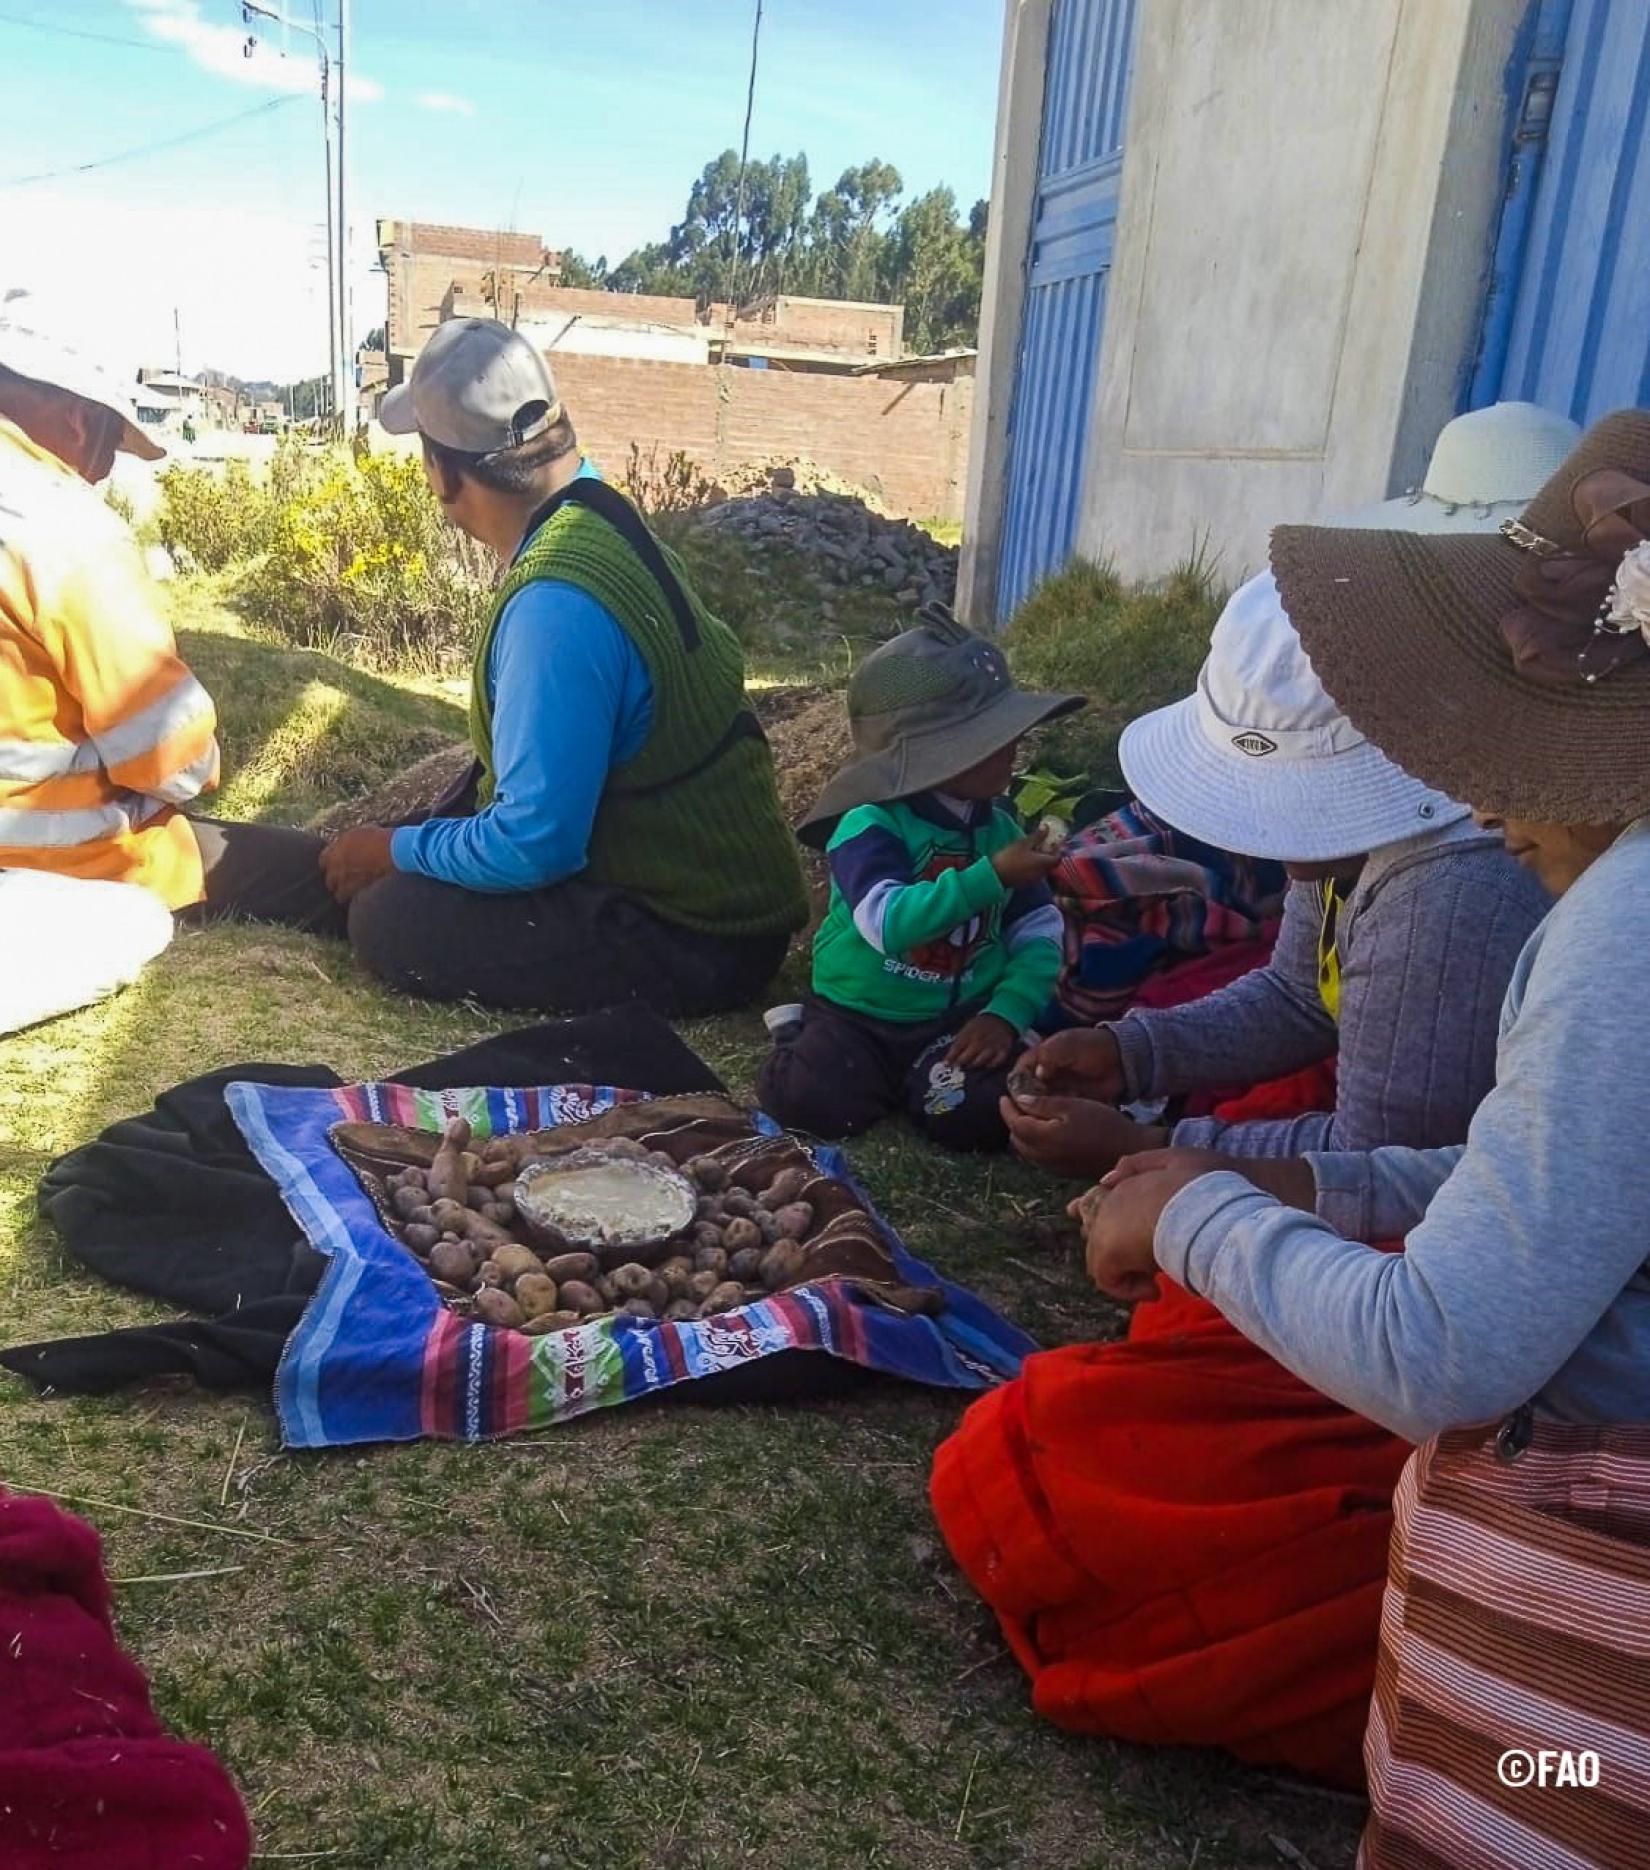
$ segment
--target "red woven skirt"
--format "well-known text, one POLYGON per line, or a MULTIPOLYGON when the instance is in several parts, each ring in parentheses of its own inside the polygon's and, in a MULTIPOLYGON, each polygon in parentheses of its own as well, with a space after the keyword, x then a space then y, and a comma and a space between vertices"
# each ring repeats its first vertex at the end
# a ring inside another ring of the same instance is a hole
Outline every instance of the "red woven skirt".
POLYGON ((1137 1308, 1127 1342, 1077 1346, 1032 1356, 1020 1377, 976 1403, 937 1453, 930 1491, 951 1552, 998 1618, 1032 1683, 1036 1709, 1062 1727, 1145 1743, 1220 1746, 1242 1759, 1353 1787, 1362 1786, 1361 1749, 1373 1682, 1394 1488, 1411 1447, 1308 1387, 1241 1335, 1215 1308, 1163 1280, 1159 1299, 1137 1308))

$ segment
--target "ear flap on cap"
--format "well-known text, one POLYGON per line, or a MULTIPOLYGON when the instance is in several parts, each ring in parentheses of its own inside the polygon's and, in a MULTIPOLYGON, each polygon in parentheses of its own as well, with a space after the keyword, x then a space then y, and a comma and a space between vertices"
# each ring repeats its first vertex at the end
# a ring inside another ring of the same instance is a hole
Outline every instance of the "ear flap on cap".
POLYGON ((958 644, 972 640, 973 633, 957 619, 949 606, 937 599, 923 605, 917 612, 917 621, 949 643, 958 644))

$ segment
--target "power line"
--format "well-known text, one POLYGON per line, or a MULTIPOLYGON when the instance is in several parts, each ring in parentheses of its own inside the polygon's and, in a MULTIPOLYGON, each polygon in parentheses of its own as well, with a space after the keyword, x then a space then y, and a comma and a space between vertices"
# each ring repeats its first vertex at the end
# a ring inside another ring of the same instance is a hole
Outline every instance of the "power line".
POLYGON ((142 145, 69 167, 0 179, 0 187, 14 187, 34 184, 84 174, 127 161, 140 159, 191 143, 282 108, 299 100, 297 95, 284 95, 249 109, 150 144, 142 145))
POLYGON ((760 34, 763 14, 763 0, 756 0, 752 30, 747 98, 736 193, 734 236, 734 249, 730 274, 730 298, 735 319, 738 314, 738 280, 740 268, 740 232, 743 219, 750 136, 757 79, 760 34))
POLYGON ((183 54, 182 48, 153 40, 119 36, 59 25, 51 21, 4 12, 0 12, 0 22, 22 27, 42 33, 123 47, 175 55, 183 54))

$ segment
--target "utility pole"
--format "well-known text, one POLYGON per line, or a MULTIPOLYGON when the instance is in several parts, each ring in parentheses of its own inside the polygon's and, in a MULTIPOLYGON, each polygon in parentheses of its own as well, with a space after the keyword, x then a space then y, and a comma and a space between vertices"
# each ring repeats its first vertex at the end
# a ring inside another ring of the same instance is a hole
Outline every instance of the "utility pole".
POLYGON ((325 184, 326 206, 328 333, 328 379, 336 391, 339 367, 338 358, 337 268, 335 253, 333 175, 333 132, 329 86, 330 65, 324 44, 320 42, 320 76, 325 155, 325 184))
POLYGON ((354 433, 357 403, 349 267, 350 237, 345 149, 347 81, 346 67, 348 50, 350 0, 338 0, 337 37, 337 204, 339 263, 340 382, 341 392, 338 408, 342 435, 347 441, 354 433))
POLYGON ((175 305, 174 310, 175 373, 181 380, 182 374, 181 322, 180 309, 175 305))
MULTIPOLYGON (((341 318, 338 295, 343 276, 338 263, 334 224, 333 133, 331 102, 329 94, 330 62, 326 41, 320 32, 254 0, 242 0, 242 18, 249 27, 259 18, 282 26, 285 31, 298 31, 313 40, 317 47, 325 156, 325 214, 327 234, 329 380, 336 409, 340 376, 339 341, 341 318)), ((257 39, 249 34, 242 51, 249 60, 256 53, 257 39)), ((338 82, 339 137, 342 133, 342 72, 340 67, 338 82)), ((340 146, 338 201, 342 203, 342 154, 340 146)))

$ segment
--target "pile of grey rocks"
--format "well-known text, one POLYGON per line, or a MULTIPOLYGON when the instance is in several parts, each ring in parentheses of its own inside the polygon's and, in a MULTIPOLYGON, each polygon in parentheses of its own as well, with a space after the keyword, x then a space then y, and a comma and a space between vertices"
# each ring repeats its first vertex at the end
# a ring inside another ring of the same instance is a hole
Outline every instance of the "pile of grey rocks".
POLYGON ((907 520, 882 514, 857 494, 820 485, 809 491, 792 466, 770 468, 764 486, 729 495, 702 509, 695 523, 704 530, 735 538, 761 552, 768 548, 787 549, 811 562, 810 573, 827 619, 835 613, 837 597, 879 588, 912 609, 934 600, 950 603, 955 594, 958 553, 907 520))

